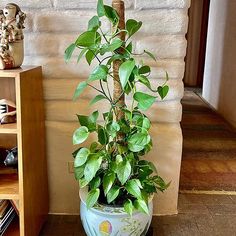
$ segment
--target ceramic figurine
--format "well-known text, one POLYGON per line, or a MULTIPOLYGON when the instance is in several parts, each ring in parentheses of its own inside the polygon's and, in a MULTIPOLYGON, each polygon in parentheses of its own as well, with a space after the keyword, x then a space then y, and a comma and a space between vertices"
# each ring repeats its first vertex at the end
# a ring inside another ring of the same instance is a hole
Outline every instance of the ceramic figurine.
POLYGON ((24 57, 24 45, 23 41, 24 37, 23 32, 24 27, 24 23, 26 16, 21 10, 18 5, 9 2, 3 10, 0 10, 0 69, 10 69, 19 67, 22 65, 24 57))

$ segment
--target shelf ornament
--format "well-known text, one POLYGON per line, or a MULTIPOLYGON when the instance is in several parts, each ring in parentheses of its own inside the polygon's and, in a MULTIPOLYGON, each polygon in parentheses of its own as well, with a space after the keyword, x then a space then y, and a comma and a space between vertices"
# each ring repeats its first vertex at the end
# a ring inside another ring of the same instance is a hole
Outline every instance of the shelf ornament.
POLYGON ((0 10, 0 69, 10 69, 19 67, 22 65, 24 57, 24 34, 23 36, 24 23, 26 16, 26 14, 22 12, 19 6, 13 3, 8 3, 3 10, 0 10))

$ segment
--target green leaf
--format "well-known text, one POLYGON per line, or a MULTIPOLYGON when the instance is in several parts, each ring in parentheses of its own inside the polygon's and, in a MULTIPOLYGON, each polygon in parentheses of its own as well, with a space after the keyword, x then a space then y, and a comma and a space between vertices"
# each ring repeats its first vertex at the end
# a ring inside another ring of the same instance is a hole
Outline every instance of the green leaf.
POLYGON ((77 153, 76 158, 75 156, 74 166, 75 168, 80 166, 84 165, 87 160, 88 156, 90 153, 90 151, 86 148, 81 148, 77 153))
POLYGON ((73 144, 75 145, 83 143, 83 142, 88 138, 89 134, 88 128, 84 126, 83 126, 79 128, 74 132, 73 137, 73 144))
POLYGON ((119 69, 119 75, 122 87, 124 89, 126 85, 127 84, 131 74, 135 66, 135 61, 133 60, 130 60, 126 61, 122 64, 121 65, 119 69))
POLYGON ((126 50, 130 53, 132 53, 133 46, 131 41, 126 48, 126 50))
POLYGON ((74 168, 74 171, 75 179, 78 180, 82 178, 84 174, 84 170, 85 166, 82 166, 74 168))
POLYGON ((87 82, 85 81, 84 81, 80 83, 79 84, 76 89, 73 97, 74 100, 78 98, 82 93, 87 86, 87 82))
POLYGON ((146 76, 142 75, 138 75, 134 77, 136 78, 136 79, 150 89, 151 89, 151 85, 150 82, 146 76))
POLYGON ((135 197, 137 198, 141 198, 142 196, 140 188, 136 181, 133 179, 131 180, 129 180, 125 186, 125 187, 128 192, 129 193, 135 197))
POLYGON ((100 190, 97 188, 98 189, 94 189, 89 192, 86 200, 86 204, 88 209, 93 207, 96 203, 98 199, 100 194, 100 190))
POLYGON ((74 51, 76 47, 75 43, 72 43, 70 46, 69 45, 65 51, 64 58, 67 63, 71 58, 74 51))
POLYGON ((99 66, 95 68, 91 75, 89 77, 87 81, 90 82, 97 80, 101 80, 105 81, 107 80, 108 70, 107 66, 103 65, 99 65, 99 66))
POLYGON ((103 95, 97 95, 97 96, 93 98, 89 104, 89 105, 93 105, 99 101, 102 100, 106 99, 107 101, 107 98, 103 95))
POLYGON ((102 47, 100 51, 101 55, 103 55, 107 52, 114 52, 114 51, 122 46, 123 42, 121 39, 117 38, 115 39, 109 44, 104 44, 102 47))
POLYGON ((77 63, 79 63, 79 62, 85 53, 86 53, 87 49, 88 48, 83 48, 85 49, 82 49, 77 59, 77 63))
POLYGON ((135 200, 134 203, 135 208, 144 213, 149 215, 149 209, 145 201, 141 199, 137 199, 139 200, 135 200))
POLYGON ((127 213, 131 216, 132 216, 133 210, 133 205, 131 200, 129 198, 124 204, 124 209, 126 212, 127 213))
POLYGON ((169 92, 169 88, 166 84, 165 86, 161 87, 163 86, 159 86, 158 89, 158 93, 162 99, 164 99, 168 93, 169 92))
POLYGON ((97 119, 99 114, 98 111, 93 112, 88 118, 88 116, 78 115, 77 116, 81 126, 84 126, 88 128, 89 132, 92 132, 96 130, 96 125, 97 119))
POLYGON ((93 178, 89 185, 90 187, 90 189, 94 189, 99 188, 99 187, 101 183, 101 179, 98 175, 97 177, 93 178))
POLYGON ((146 74, 151 72, 151 70, 149 66, 143 66, 138 70, 139 74, 146 74))
POLYGON ((137 133, 133 135, 128 139, 128 147, 130 151, 134 152, 138 152, 144 149, 146 144, 147 145, 150 141, 150 136, 148 134, 142 133, 137 133))
POLYGON ((90 47, 94 45, 95 45, 95 43, 97 36, 96 32, 92 31, 87 31, 83 33, 82 33, 77 39, 75 43, 77 47, 90 47))
POLYGON ((138 107, 142 110, 147 110, 152 106, 156 99, 156 97, 149 95, 145 93, 140 92, 136 92, 134 95, 134 100, 138 102, 138 107))
POLYGON ((83 188, 88 185, 88 182, 84 179, 86 178, 81 178, 83 179, 79 179, 79 184, 80 188, 83 188))
POLYGON ((115 138, 117 133, 120 129, 120 127, 118 123, 114 121, 113 121, 109 123, 108 123, 106 127, 108 134, 112 136, 114 138, 115 138))
POLYGON ((128 21, 127 19, 126 26, 126 30, 127 30, 129 34, 129 38, 130 37, 134 34, 141 28, 142 24, 142 22, 137 22, 137 21, 133 19, 129 19, 128 21))
POLYGON ((99 115, 99 112, 98 111, 94 111, 89 117, 92 122, 96 123, 99 115))
POLYGON ((85 179, 89 182, 94 178, 101 165, 102 161, 102 157, 99 153, 97 154, 90 154, 88 159, 89 159, 86 164, 85 167, 84 171, 84 175, 85 179))
POLYGON ((94 16, 89 20, 88 27, 88 31, 97 31, 97 30, 101 25, 101 23, 98 16, 94 16))
POLYGON ((105 197, 111 188, 115 180, 115 173, 111 172, 113 173, 109 173, 105 175, 104 174, 103 182, 103 186, 105 197))
POLYGON ((111 23, 112 21, 112 25, 115 26, 117 23, 118 25, 119 19, 119 17, 116 11, 116 10, 109 6, 105 5, 104 6, 105 12, 105 16, 108 18, 111 23))
POLYGON ((98 129, 98 140, 100 143, 100 144, 104 145, 108 143, 109 139, 108 135, 105 129, 101 127, 98 129))
POLYGON ((144 50, 144 54, 145 53, 155 61, 157 61, 155 56, 150 52, 146 50, 144 50))
POLYGON ((131 172, 131 166, 129 162, 127 161, 123 161, 119 163, 117 169, 116 174, 117 172, 117 176, 122 185, 124 185, 130 176, 131 172))
POLYGON ((95 52, 91 51, 93 50, 88 50, 86 54, 86 59, 88 64, 91 65, 92 60, 95 58, 95 52))
POLYGON ((97 13, 99 17, 101 17, 105 15, 105 10, 103 2, 103 0, 98 0, 97 7, 97 13))
POLYGON ((108 204, 109 204, 117 198, 119 194, 120 190, 121 189, 117 186, 114 186, 114 188, 113 186, 107 194, 107 200, 108 204))

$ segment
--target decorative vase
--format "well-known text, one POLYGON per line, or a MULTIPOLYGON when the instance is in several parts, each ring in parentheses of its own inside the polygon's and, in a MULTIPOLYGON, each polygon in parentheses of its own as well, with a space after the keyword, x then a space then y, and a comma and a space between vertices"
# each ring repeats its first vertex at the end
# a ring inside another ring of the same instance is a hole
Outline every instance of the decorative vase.
POLYGON ((88 209, 86 205, 86 200, 88 192, 86 188, 82 188, 80 191, 80 197, 81 201, 80 206, 80 215, 83 226, 87 236, 125 236, 132 235, 141 236, 145 236, 148 230, 151 223, 153 210, 153 203, 151 200, 149 203, 149 215, 136 211, 134 211, 132 217, 125 212, 123 207, 118 207, 105 205, 97 204, 92 208, 88 209))
POLYGON ((21 10, 18 5, 12 3, 8 3, 3 10, 0 10, 0 69, 10 69, 19 67, 22 65, 24 57, 24 34, 23 36, 24 23, 26 16, 21 10))

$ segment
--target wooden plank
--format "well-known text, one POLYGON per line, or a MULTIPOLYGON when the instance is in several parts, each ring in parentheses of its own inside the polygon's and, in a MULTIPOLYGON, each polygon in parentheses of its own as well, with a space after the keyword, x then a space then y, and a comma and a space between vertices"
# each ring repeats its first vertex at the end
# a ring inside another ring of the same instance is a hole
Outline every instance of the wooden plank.
POLYGON ((16 101, 15 96, 15 83, 14 78, 10 78, 0 77, 0 99, 6 99, 10 100, 14 102, 16 101))
POLYGON ((42 71, 41 66, 33 69, 21 72, 16 78, 16 98, 18 106, 17 109, 19 129, 18 142, 18 152, 19 184, 19 189, 20 199, 19 203, 20 207, 20 230, 21 236, 35 236, 39 234, 39 232, 48 212, 48 197, 47 174, 47 169, 45 151, 45 137, 43 100, 42 81, 42 71))
POLYGON ((7 133, 5 134, 1 133, 3 134, 0 133, 0 147, 7 149, 10 149, 16 146, 17 146, 17 138, 16 134, 7 133))
POLYGON ((17 134, 17 124, 15 123, 13 124, 8 124, 0 125, 0 134, 17 134))
POLYGON ((22 66, 22 67, 14 69, 2 70, 0 70, 0 80, 3 79, 7 78, 5 77, 10 78, 14 78, 18 76, 20 74, 25 72, 30 71, 38 67, 32 66, 22 66))
POLYGON ((0 175, 0 199, 19 199, 19 189, 18 178, 17 174, 11 174, 9 175, 0 175))

